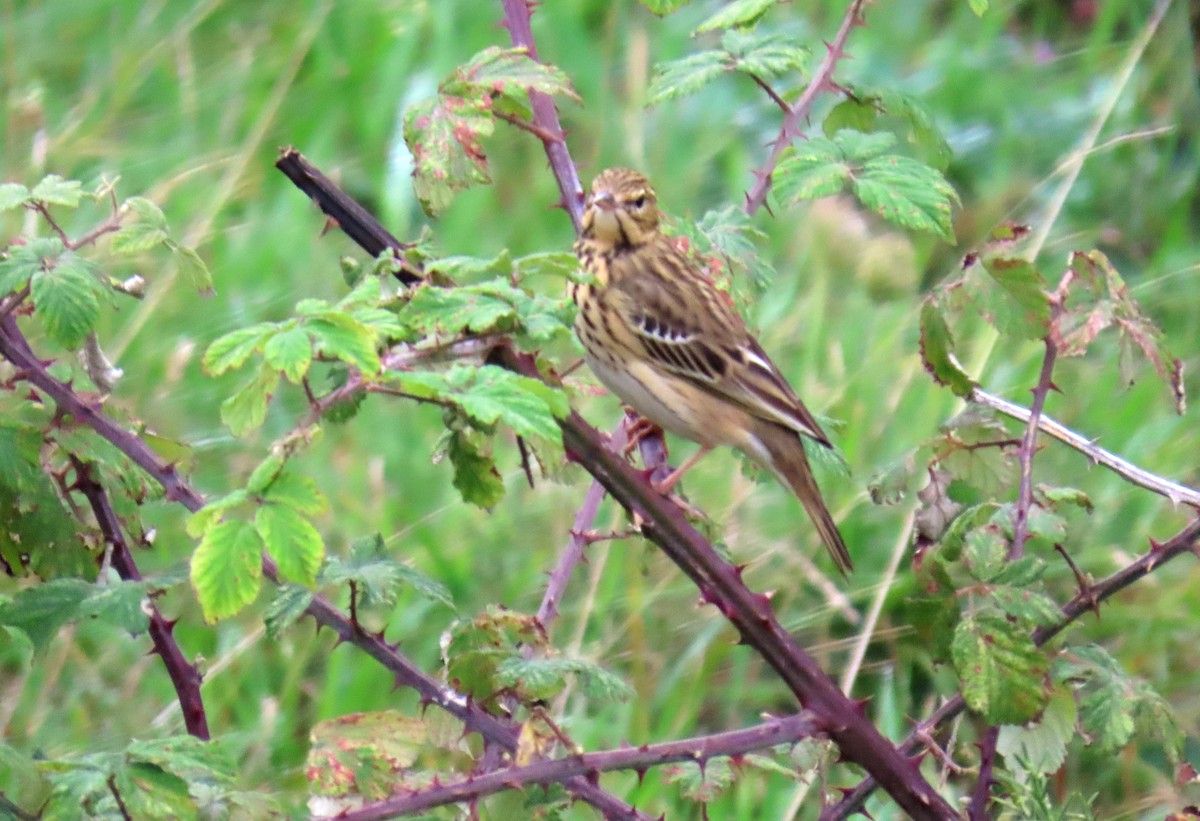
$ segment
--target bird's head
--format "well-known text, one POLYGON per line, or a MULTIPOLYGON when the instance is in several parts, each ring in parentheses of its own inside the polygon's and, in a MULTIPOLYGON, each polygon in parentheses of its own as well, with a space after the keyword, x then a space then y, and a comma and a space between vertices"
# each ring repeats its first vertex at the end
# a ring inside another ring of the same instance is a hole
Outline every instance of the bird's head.
POLYGON ((655 192, 643 175, 633 170, 616 168, 603 171, 593 180, 583 220, 583 236, 614 248, 636 247, 650 241, 658 233, 659 217, 655 192))

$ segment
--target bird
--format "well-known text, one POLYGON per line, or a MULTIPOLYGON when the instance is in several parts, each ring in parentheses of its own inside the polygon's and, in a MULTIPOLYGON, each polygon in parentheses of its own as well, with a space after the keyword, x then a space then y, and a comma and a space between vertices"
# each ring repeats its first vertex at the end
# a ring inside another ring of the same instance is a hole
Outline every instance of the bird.
POLYGON ((837 568, 846 575, 854 568, 841 534, 823 500, 805 452, 803 437, 831 449, 829 438, 749 330, 730 299, 686 252, 661 231, 657 195, 644 175, 631 169, 611 168, 596 175, 587 196, 580 235, 573 249, 588 277, 570 284, 570 296, 578 308, 574 326, 590 369, 609 390, 654 425, 701 445, 698 451, 654 487, 668 495, 680 478, 713 448, 732 446, 777 477, 801 501, 837 568))

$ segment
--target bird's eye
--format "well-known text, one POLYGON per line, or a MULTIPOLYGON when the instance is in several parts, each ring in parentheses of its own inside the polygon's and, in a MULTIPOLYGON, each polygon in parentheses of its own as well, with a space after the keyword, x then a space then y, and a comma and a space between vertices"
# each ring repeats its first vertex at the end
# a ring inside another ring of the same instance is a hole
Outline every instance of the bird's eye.
POLYGON ((640 194, 632 203, 635 209, 640 210, 645 206, 646 202, 646 198, 644 194, 640 194))

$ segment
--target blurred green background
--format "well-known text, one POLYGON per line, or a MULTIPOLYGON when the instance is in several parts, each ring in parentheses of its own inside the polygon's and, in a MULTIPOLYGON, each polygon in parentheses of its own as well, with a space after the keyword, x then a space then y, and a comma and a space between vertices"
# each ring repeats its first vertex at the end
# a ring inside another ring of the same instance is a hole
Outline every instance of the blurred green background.
MULTIPOLYGON (((890 227, 847 200, 827 200, 754 218, 769 238, 760 251, 780 272, 749 313, 765 345, 813 410, 834 420, 850 475, 824 470, 819 479, 857 564, 848 583, 832 577, 801 507, 775 482, 754 483, 729 453, 714 454, 687 481, 690 499, 710 514, 755 589, 774 589, 779 617, 838 679, 859 631, 851 619, 875 597, 914 502, 875 507, 866 494, 868 480, 933 434, 960 406, 924 374, 916 354, 918 299, 1002 218, 1050 229, 1040 264, 1055 279, 1069 251, 1097 247, 1109 255, 1194 374, 1199 340, 1197 172, 1200 162, 1194 29, 1187 4, 1176 1, 1123 85, 1120 76, 1153 5, 1137 1, 997 3, 980 19, 961 0, 878 0, 837 71, 839 82, 902 90, 926 104, 954 150, 947 174, 962 196, 955 246, 890 227), (1065 162, 1112 100, 1116 100, 1060 210, 1053 207, 1065 162)), ((342 294, 338 257, 357 252, 272 165, 279 147, 293 144, 373 210, 402 239, 430 224, 443 254, 487 255, 568 249, 573 237, 538 141, 502 124, 487 145, 496 184, 467 191, 433 224, 414 201, 400 125, 405 105, 433 94, 439 79, 486 45, 508 45, 498 2, 221 2, 0 2, 0 178, 32 184, 48 172, 89 181, 119 175, 121 195, 145 194, 163 206, 177 238, 196 245, 214 273, 216 295, 199 299, 162 257, 116 263, 111 274, 143 273, 150 293, 141 304, 125 300, 102 321, 101 341, 126 374, 109 403, 195 448, 195 482, 210 495, 239 486, 269 444, 303 413, 302 397, 282 391, 259 438, 238 442, 220 425, 219 406, 241 377, 206 378, 198 363, 207 343, 251 321, 285 318, 299 299, 342 294)), ((405 595, 388 623, 388 636, 430 671, 438 669, 440 632, 494 602, 532 613, 587 483, 577 467, 530 490, 511 441, 499 450, 510 493, 490 514, 460 503, 447 465, 429 459, 442 425, 436 409, 374 398, 348 426, 327 426, 324 440, 301 464, 333 501, 321 527, 332 550, 379 530, 395 553, 451 588, 458 612, 405 595)), ((615 163, 645 169, 667 211, 685 220, 741 198, 778 127, 779 111, 745 78, 724 77, 694 96, 647 110, 642 105, 654 64, 713 44, 689 33, 721 3, 701 0, 662 20, 630 0, 546 0, 533 19, 542 58, 565 69, 584 102, 559 106, 582 178, 615 163)), ((739 727, 795 707, 786 690, 671 564, 642 540, 595 544, 573 581, 552 641, 566 652, 594 659, 627 679, 638 697, 613 706, 569 698, 562 721, 577 743, 591 750, 739 727)), ((238 751, 245 786, 275 793, 290 813, 303 813, 308 732, 315 721, 356 711, 418 706, 377 664, 302 623, 278 643, 263 637, 260 608, 208 627, 186 588, 178 588, 164 601, 185 652, 203 658, 209 726, 238 751)), ((181 731, 168 678, 144 641, 85 626, 67 629, 45 656, 0 649, 0 726, 7 744, 57 757, 181 731)), ((1118 379, 1114 341, 1102 340, 1086 358, 1061 362, 1047 413, 1146 468, 1191 485, 1198 482, 1196 413, 1175 417, 1166 388, 1149 375, 1127 390, 1118 379)), ((1187 558, 1128 591, 1069 635, 1102 643, 1169 698, 1189 736, 1197 730, 1197 574, 1187 558)), ((1083 570, 1100 577, 1185 523, 1185 513, 1051 443, 1037 457, 1038 480, 1085 489, 1098 509, 1073 521, 1068 547, 1083 570)), ((913 582, 902 561, 855 689, 886 734, 898 739, 953 686, 953 675, 933 668, 901 609, 913 582)), ((1105 818, 1158 817, 1181 801, 1153 745, 1117 757, 1092 755, 1076 740, 1058 788, 1093 793, 1105 818)), ((963 360, 987 389, 1026 403, 1041 359, 1038 345, 995 345, 982 324, 959 329, 963 360)), ((816 817, 816 799, 781 777, 750 774, 710 807, 711 818, 816 817)), ((816 1, 777 6, 761 25, 819 43, 834 36, 845 3, 816 1)), ((145 512, 159 533, 154 551, 138 555, 145 571, 180 568, 193 548, 178 508, 161 502, 145 512)), ((615 793, 676 819, 701 813, 654 773, 604 776, 615 793)), ((579 395, 575 404, 601 429, 619 418, 612 398, 579 395)), ((950 753, 969 763, 976 730, 961 724, 950 753)), ((1075 591, 1069 569, 1052 560, 1052 586, 1065 599, 1075 591)), ((20 213, 0 220, 0 242, 29 227, 20 213)), ((605 503, 597 525, 623 527, 621 513, 605 503)), ((80 231, 103 215, 94 210, 67 227, 80 231)), ((804 86, 800 76, 779 86, 791 98, 804 86)), ((835 98, 818 103, 814 128, 835 98)))

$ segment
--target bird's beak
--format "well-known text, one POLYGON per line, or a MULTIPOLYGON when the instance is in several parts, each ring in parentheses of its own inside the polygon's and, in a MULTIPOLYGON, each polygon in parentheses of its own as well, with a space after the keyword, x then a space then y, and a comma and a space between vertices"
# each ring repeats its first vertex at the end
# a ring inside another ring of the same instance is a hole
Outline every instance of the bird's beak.
POLYGON ((615 209, 617 204, 614 196, 611 192, 603 191, 594 195, 592 201, 593 206, 604 211, 611 211, 615 209))

